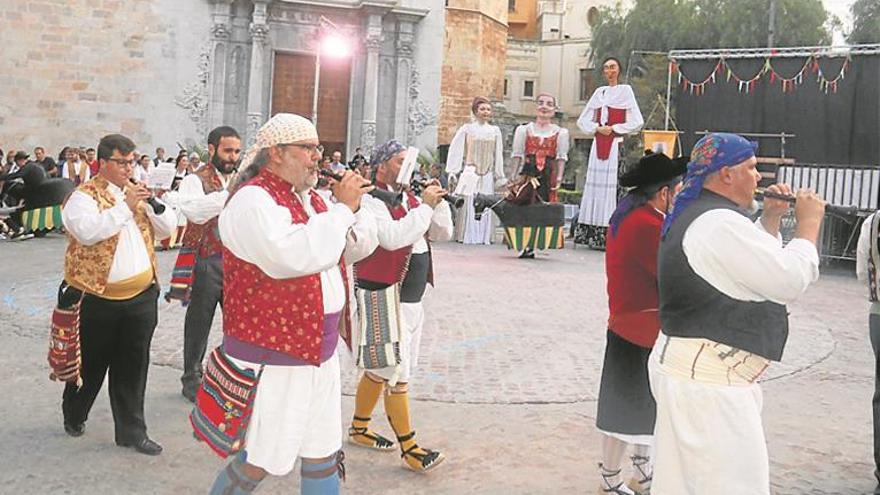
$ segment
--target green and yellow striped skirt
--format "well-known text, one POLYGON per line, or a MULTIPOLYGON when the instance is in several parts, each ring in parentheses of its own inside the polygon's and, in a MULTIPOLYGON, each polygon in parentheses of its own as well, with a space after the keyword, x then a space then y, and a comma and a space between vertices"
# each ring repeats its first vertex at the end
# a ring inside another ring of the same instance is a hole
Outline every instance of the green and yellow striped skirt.
POLYGON ((519 226, 517 227, 504 227, 505 241, 509 248, 517 251, 521 251, 527 248, 543 250, 546 249, 564 249, 564 226, 519 226))
POLYGON ((38 232, 55 230, 63 227, 61 212, 62 204, 29 210, 22 212, 22 222, 26 232, 38 232))
POLYGON ((520 251, 527 249, 563 249, 565 233, 564 218, 564 205, 556 203, 548 203, 523 206, 518 206, 507 202, 503 202, 493 209, 499 217, 504 227, 505 241, 510 249, 520 251))

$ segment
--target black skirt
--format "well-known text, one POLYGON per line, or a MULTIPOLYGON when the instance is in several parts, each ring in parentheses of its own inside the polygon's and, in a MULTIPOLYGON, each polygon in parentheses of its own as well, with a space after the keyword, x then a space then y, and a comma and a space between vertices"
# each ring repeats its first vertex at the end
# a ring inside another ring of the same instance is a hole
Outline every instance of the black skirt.
POLYGON ((651 350, 629 342, 608 329, 607 341, 599 393, 597 417, 597 427, 605 432, 629 435, 652 435, 656 416, 656 404, 650 390, 647 365, 651 350))

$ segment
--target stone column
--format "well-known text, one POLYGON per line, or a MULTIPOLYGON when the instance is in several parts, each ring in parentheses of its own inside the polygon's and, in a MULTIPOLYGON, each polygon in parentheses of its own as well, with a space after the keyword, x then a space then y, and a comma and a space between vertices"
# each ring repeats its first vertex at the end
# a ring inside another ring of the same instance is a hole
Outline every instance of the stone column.
POLYGON ((209 76, 208 115, 209 129, 222 124, 224 116, 226 87, 225 83, 229 41, 230 37, 230 23, 233 0, 214 0, 212 19, 210 58, 209 76))
POLYGON ((379 59, 382 41, 382 17, 377 14, 370 14, 366 23, 366 34, 365 41, 366 55, 364 97, 363 118, 361 125, 361 146, 371 151, 376 139, 376 121, 378 97, 379 59))
POLYGON ((406 143, 409 141, 408 130, 408 123, 411 77, 413 64, 415 20, 405 16, 398 17, 395 49, 396 67, 397 69, 394 100, 395 102, 394 137, 406 143))
POLYGON ((267 5, 272 0, 254 0, 254 11, 249 30, 252 41, 252 46, 247 107, 247 123, 246 136, 248 145, 253 144, 258 129, 263 123, 264 116, 263 101, 263 88, 266 59, 266 42, 269 31, 267 20, 267 5))

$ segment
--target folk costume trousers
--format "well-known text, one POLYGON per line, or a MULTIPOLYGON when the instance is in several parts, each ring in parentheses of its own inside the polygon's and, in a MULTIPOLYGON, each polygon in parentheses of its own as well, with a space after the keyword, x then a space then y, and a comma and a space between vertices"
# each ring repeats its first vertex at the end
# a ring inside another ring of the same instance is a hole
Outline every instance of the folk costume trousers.
POLYGON ((208 339, 218 303, 222 308, 223 276, 223 265, 222 256, 217 255, 205 258, 198 258, 194 270, 194 280, 191 292, 191 298, 186 313, 184 329, 184 372, 181 378, 183 385, 195 388, 200 383, 202 372, 202 363, 205 356, 208 339))
POLYGON ((105 375, 109 375, 109 397, 115 425, 115 439, 117 443, 135 443, 146 436, 146 426, 144 416, 144 398, 150 354, 150 345, 157 322, 157 299, 160 291, 155 284, 131 299, 118 301, 105 299, 87 293, 83 299, 80 317, 80 332, 82 359, 82 385, 79 389, 73 384, 67 384, 63 393, 62 409, 65 424, 77 425, 86 421, 91 408, 103 384, 105 375))

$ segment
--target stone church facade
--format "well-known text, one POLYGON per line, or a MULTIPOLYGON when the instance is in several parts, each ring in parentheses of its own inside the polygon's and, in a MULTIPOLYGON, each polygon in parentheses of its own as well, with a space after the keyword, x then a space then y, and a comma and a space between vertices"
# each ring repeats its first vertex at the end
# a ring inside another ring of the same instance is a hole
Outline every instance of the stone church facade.
POLYGON ((29 149, 39 144, 53 151, 67 144, 94 146, 101 135, 117 131, 131 136, 145 153, 160 145, 172 151, 175 143, 204 145, 206 132, 215 125, 230 124, 251 139, 256 129, 273 114, 282 111, 311 116, 319 43, 329 32, 348 40, 349 56, 338 58, 321 56, 318 77, 317 125, 328 150, 340 150, 349 156, 356 146, 372 146, 375 142, 395 138, 423 148, 436 147, 444 37, 445 0, 104 0, 99 3, 88 0, 24 0, 0 4, 0 37, 4 45, 5 70, 0 75, 0 147, 29 149))

